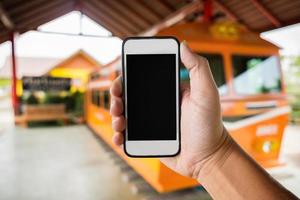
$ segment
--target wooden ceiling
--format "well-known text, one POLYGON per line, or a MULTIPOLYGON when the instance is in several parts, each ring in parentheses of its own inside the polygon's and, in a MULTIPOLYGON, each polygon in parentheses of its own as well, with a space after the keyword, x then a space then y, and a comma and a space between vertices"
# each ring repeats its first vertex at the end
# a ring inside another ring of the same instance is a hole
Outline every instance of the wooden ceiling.
MULTIPOLYGON (((205 0, 0 0, 0 43, 8 40, 10 32, 15 31, 21 33, 31 30, 35 30, 39 26, 54 19, 74 10, 78 10, 112 32, 113 35, 122 38, 135 35, 153 35, 160 29, 174 24, 184 20, 190 21, 202 19, 203 13, 203 5, 205 0)), ((227 18, 242 23, 251 30, 260 32, 282 27, 300 22, 300 0, 211 0, 213 9, 212 16, 213 21, 222 18, 227 18)))

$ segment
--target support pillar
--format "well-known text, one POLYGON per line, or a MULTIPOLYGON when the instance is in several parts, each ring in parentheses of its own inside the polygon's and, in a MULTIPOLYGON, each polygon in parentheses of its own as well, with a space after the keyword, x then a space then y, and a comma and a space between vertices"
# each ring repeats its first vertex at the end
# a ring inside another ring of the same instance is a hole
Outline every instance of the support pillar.
POLYGON ((211 22, 213 8, 213 4, 212 0, 204 0, 204 12, 203 21, 207 23, 211 22))
POLYGON ((11 93, 12 103, 14 111, 14 114, 17 115, 19 114, 19 103, 17 93, 17 74, 16 70, 17 70, 16 62, 15 45, 15 37, 14 32, 11 32, 10 34, 11 48, 11 52, 12 74, 11 81, 12 85, 12 89, 11 93))

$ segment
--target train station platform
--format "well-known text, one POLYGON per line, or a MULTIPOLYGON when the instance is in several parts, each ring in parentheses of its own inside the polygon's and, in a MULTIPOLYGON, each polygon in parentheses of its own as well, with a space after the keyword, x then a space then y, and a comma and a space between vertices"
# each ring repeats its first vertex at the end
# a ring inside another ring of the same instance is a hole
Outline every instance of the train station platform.
POLYGON ((12 116, 6 100, 2 100, 0 104, 0 191, 0 199, 5 200, 14 200, 18 199, 27 200, 67 199, 80 200, 134 200, 138 197, 130 192, 129 186, 123 183, 120 179, 120 172, 109 158, 92 133, 84 125, 78 126, 57 126, 38 128, 30 128, 14 127, 12 121, 12 116))
MULTIPOLYGON (((9 100, 0 100, 0 195, 1 199, 10 200, 20 199, 24 200, 45 199, 101 200, 128 199, 132 200, 139 199, 144 199, 139 195, 134 195, 129 185, 122 181, 120 172, 114 163, 107 155, 103 147, 87 127, 83 125, 69 126, 55 126, 34 128, 29 128, 15 127, 12 122, 13 117, 9 106, 9 100)), ((294 193, 300 197, 300 147, 299 143, 300 139, 300 128, 296 126, 289 126, 286 130, 285 137, 283 141, 283 145, 282 158, 285 164, 281 166, 268 170, 272 176, 294 193)))

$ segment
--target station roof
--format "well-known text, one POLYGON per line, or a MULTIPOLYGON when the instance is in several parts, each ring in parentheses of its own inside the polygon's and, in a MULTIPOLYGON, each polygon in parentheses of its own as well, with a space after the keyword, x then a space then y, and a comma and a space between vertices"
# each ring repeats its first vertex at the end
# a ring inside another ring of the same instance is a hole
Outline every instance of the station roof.
MULTIPOLYGON (((74 10, 78 10, 112 32, 112 34, 121 38, 134 35, 153 35, 162 28, 175 24, 183 20, 188 21, 199 20, 203 15, 204 1, 198 0, 106 0, 25 0, 2 0, 0 3, 0 43, 8 40, 10 30, 14 30, 20 33, 35 29, 39 26, 54 19, 74 10)), ((243 1, 237 0, 212 0, 213 9, 212 18, 214 19, 227 18, 238 22, 245 25, 248 29, 260 32, 282 27, 300 22, 300 1, 278 0, 274 1, 270 0, 247 0, 243 1)))

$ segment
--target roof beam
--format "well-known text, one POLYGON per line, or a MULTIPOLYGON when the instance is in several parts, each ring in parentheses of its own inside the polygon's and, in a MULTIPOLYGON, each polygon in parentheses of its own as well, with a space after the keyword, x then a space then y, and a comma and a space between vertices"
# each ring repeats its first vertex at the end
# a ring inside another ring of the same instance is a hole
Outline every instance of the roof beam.
MULTIPOLYGON (((295 24, 300 23, 300 18, 298 17, 294 18, 293 18, 289 20, 282 22, 282 23, 281 27, 277 27, 279 28, 295 24)), ((255 31, 260 32, 270 31, 271 30, 276 30, 276 28, 274 29, 274 26, 272 25, 269 25, 262 27, 255 30, 255 31)))
POLYGON ((144 2, 140 0, 135 0, 135 3, 139 3, 142 7, 151 13, 159 20, 161 20, 162 16, 154 9, 149 6, 149 5, 144 2))
POLYGON ((82 2, 83 10, 84 14, 91 18, 98 23, 102 25, 102 22, 104 27, 108 27, 106 28, 114 33, 112 34, 118 35, 116 36, 123 37, 124 35, 131 34, 125 30, 124 29, 118 22, 113 20, 108 16, 104 14, 97 9, 93 6, 92 5, 87 3, 88 2, 82 2))
POLYGON ((97 15, 93 13, 89 10, 86 8, 82 8, 82 10, 83 14, 90 18, 98 24, 99 24, 106 29, 111 32, 111 36, 113 37, 115 36, 120 38, 124 38, 124 33, 117 29, 111 24, 107 21, 104 20, 106 19, 101 18, 97 15))
POLYGON ((108 36, 102 35, 86 34, 82 33, 68 33, 53 31, 44 31, 39 29, 35 30, 40 33, 55 35, 59 35, 72 36, 89 37, 98 38, 112 38, 117 36, 109 35, 108 36))
POLYGON ((266 17, 275 27, 279 27, 281 26, 281 22, 266 8, 263 4, 256 0, 250 0, 252 3, 260 13, 266 17))
POLYGON ((4 26, 9 30, 15 29, 14 28, 15 26, 13 22, 9 16, 6 11, 3 7, 1 1, 0 3, 0 19, 4 26))
POLYGON ((140 29, 127 20, 117 12, 116 12, 113 10, 112 10, 105 4, 100 0, 91 0, 86 2, 88 4, 89 4, 98 9, 98 12, 100 12, 107 16, 117 23, 124 29, 128 30, 131 34, 129 35, 132 35, 139 31, 140 29))
POLYGON ((202 3, 198 0, 196 0, 192 2, 174 12, 160 22, 153 26, 149 29, 146 31, 138 35, 143 36, 152 36, 154 35, 162 29, 165 28, 169 27, 179 22, 185 18, 188 15, 198 10, 202 7, 202 3))
POLYGON ((159 22, 161 20, 161 16, 158 16, 156 12, 154 12, 142 3, 141 0, 128 0, 130 1, 126 1, 127 5, 138 11, 139 14, 140 12, 140 15, 145 15, 143 16, 151 21, 151 24, 159 22))
POLYGON ((150 25, 151 23, 141 16, 135 12, 136 11, 132 9, 122 2, 115 0, 106 0, 105 2, 110 5, 110 6, 115 8, 119 12, 124 15, 126 15, 129 19, 129 20, 133 21, 139 26, 143 29, 144 29, 150 25))
POLYGON ((221 2, 218 0, 213 0, 213 2, 216 6, 217 7, 228 16, 231 20, 235 21, 239 21, 239 20, 236 14, 235 14, 226 6, 221 2))
POLYGON ((86 8, 82 8, 82 12, 87 16, 111 32, 112 32, 112 35, 119 36, 117 37, 123 38, 125 34, 122 30, 118 29, 118 27, 117 27, 108 19, 104 18, 101 16, 100 16, 93 11, 92 12, 89 8, 85 7, 86 8))
POLYGON ((123 24, 135 33, 140 31, 141 29, 141 27, 134 21, 136 20, 130 20, 127 18, 127 14, 124 15, 113 6, 112 6, 106 1, 101 0, 101 1, 96 2, 99 4, 99 8, 101 8, 108 12, 111 17, 113 17, 123 24))
POLYGON ((20 30, 24 32, 30 30, 35 29, 39 26, 50 21, 59 17, 73 10, 73 2, 70 1, 63 4, 54 9, 50 10, 43 15, 40 14, 35 17, 29 19, 17 25, 18 30, 20 30))
POLYGON ((126 11, 127 10, 131 12, 134 16, 136 18, 138 18, 144 21, 147 25, 148 26, 152 24, 152 21, 148 19, 142 15, 139 14, 136 10, 137 9, 134 9, 127 4, 128 3, 121 0, 115 0, 113 1, 109 1, 112 2, 118 3, 123 7, 122 9, 126 11))
POLYGON ((169 12, 173 12, 174 10, 174 8, 169 4, 165 1, 163 0, 157 0, 157 3, 161 5, 159 6, 161 6, 169 12))
POLYGON ((31 10, 37 7, 43 6, 42 5, 46 2, 43 0, 36 0, 32 1, 22 1, 22 3, 16 4, 16 6, 10 9, 10 15, 13 16, 17 14, 23 13, 27 11, 27 10, 31 10))
POLYGON ((17 25, 32 19, 37 18, 40 16, 46 15, 48 11, 49 12, 50 12, 64 6, 65 5, 70 5, 70 4, 74 5, 74 2, 72 1, 57 0, 53 1, 50 1, 34 9, 33 9, 29 12, 25 12, 21 14, 20 13, 16 19, 15 17, 15 21, 17 25))

